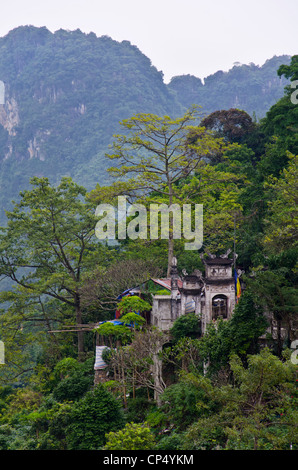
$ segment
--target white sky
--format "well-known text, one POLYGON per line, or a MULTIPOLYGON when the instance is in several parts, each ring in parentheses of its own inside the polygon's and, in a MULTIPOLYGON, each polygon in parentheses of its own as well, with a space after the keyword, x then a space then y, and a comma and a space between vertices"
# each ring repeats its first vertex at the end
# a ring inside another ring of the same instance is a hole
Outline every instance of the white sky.
POLYGON ((11 29, 23 25, 45 26, 53 32, 61 28, 73 30, 78 28, 87 33, 92 31, 98 36, 107 35, 118 41, 127 40, 140 49, 164 75, 165 83, 175 75, 190 74, 203 78, 219 70, 227 70, 232 67, 234 62, 262 64, 272 56, 285 54, 293 55, 298 53, 297 0, 138 0, 0 0, 0 36, 7 34, 11 29))

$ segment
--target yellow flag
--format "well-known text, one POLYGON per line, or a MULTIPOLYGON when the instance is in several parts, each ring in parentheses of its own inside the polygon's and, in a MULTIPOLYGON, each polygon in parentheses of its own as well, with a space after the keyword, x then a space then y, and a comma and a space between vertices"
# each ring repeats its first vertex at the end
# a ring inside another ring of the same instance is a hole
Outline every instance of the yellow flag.
POLYGON ((240 282, 238 277, 237 280, 237 292, 236 290, 237 301, 238 301, 241 295, 241 287, 240 282))

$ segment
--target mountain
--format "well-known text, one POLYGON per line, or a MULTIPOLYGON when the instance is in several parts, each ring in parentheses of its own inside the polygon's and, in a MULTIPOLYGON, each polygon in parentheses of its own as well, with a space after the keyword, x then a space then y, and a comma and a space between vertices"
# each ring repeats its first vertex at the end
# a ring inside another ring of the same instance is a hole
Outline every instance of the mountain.
POLYGON ((28 188, 31 175, 48 176, 53 183, 58 182, 62 175, 70 175, 74 180, 90 189, 97 183, 106 183, 106 161, 104 157, 113 135, 120 130, 119 121, 141 112, 177 116, 192 104, 201 104, 205 113, 237 106, 258 117, 264 116, 266 112, 283 94, 286 80, 277 76, 277 68, 282 64, 291 62, 288 56, 275 57, 269 60, 261 68, 253 64, 235 66, 228 72, 220 71, 206 78, 203 84, 199 78, 188 76, 174 77, 168 85, 164 84, 162 72, 157 70, 140 50, 127 41, 118 42, 106 36, 98 37, 93 33, 85 34, 79 30, 71 31, 60 30, 52 33, 44 27, 20 26, 0 39, 0 80, 5 84, 5 103, 0 105, 0 223, 4 222, 4 210, 9 208, 11 200, 16 200, 20 190, 28 188))
POLYGON ((279 78, 277 74, 277 70, 281 64, 289 64, 291 57, 286 55, 276 56, 266 61, 264 65, 260 67, 252 63, 248 65, 235 64, 227 73, 221 70, 205 78, 203 83, 201 79, 188 75, 173 77, 168 86, 169 89, 176 93, 179 102, 184 106, 188 107, 193 103, 200 104, 204 112, 208 114, 216 110, 235 108, 242 109, 252 116, 259 120, 264 117, 266 113, 284 94, 284 88, 287 83, 286 78, 279 78))
POLYGON ((137 112, 177 113, 179 106, 172 93, 163 82, 162 73, 152 66, 149 59, 127 41, 119 43, 108 37, 97 38, 94 34, 84 34, 78 30, 72 32, 60 30, 53 34, 45 28, 19 27, 0 39, 0 79, 5 83, 5 104, 0 111, 0 155, 1 163, 0 172, 1 206, 2 214, 8 200, 15 198, 20 189, 27 187, 30 175, 48 176, 55 183, 63 175, 71 175, 79 182, 89 187, 104 178, 105 159, 98 157, 103 155, 110 143, 112 134, 119 130, 119 121, 137 112))

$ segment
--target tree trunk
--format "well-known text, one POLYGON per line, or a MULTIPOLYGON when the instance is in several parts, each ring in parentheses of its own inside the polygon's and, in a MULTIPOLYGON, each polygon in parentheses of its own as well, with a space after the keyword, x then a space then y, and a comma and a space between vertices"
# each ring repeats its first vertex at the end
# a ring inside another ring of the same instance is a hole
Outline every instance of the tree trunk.
POLYGON ((126 388, 126 380, 124 368, 123 354, 123 350, 121 350, 121 375, 123 387, 123 396, 124 408, 127 409, 127 405, 126 388))
POLYGON ((158 353, 161 348, 159 348, 156 352, 153 357, 153 366, 154 388, 154 397, 156 401, 158 408, 161 404, 160 395, 162 394, 166 387, 162 377, 162 360, 158 357, 158 353))
POLYGON ((136 384, 135 377, 135 367, 133 367, 133 375, 132 379, 133 391, 133 399, 137 398, 136 397, 136 387, 135 382, 136 384))
MULTIPOLYGON (((174 249, 173 228, 173 217, 172 213, 169 213, 169 230, 168 251, 168 259, 167 276, 169 279, 171 270, 173 255, 174 257, 174 249)), ((169 195, 169 207, 172 205, 173 201, 172 183, 171 182, 169 178, 168 177, 169 195)))

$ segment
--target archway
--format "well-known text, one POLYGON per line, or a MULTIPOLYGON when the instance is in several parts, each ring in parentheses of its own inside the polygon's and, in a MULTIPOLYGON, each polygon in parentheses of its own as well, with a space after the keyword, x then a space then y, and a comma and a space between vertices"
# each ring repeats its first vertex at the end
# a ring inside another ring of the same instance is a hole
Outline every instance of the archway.
POLYGON ((228 300, 227 296, 223 295, 217 295, 213 297, 212 302, 212 320, 216 320, 219 318, 227 319, 228 315, 228 300))

